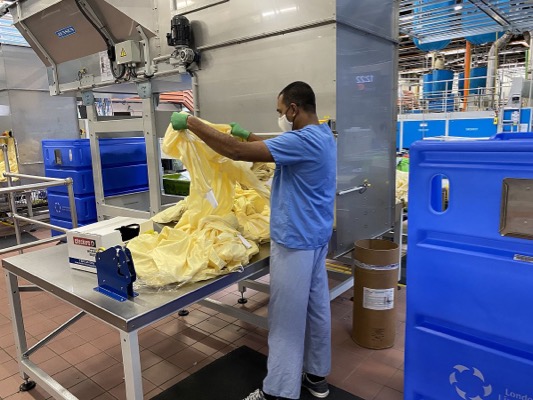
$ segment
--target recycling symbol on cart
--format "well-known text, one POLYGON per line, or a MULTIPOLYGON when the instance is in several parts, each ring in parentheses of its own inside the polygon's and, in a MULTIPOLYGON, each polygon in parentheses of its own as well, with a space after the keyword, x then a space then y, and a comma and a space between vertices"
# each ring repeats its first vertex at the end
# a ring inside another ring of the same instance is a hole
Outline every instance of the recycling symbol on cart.
POLYGON ((453 372, 450 375, 449 379, 450 385, 452 385, 460 397, 465 400, 482 400, 488 397, 492 392, 492 387, 490 384, 486 384, 485 379, 481 371, 474 367, 470 368, 462 365, 456 365, 453 372))

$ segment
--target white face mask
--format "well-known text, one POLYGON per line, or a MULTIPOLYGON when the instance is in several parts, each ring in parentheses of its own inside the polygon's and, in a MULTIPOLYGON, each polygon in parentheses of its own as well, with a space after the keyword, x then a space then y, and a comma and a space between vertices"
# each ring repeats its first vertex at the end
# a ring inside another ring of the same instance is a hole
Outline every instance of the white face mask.
POLYGON ((292 131, 293 123, 294 122, 290 122, 287 117, 286 114, 283 114, 278 120, 278 125, 279 127, 283 132, 292 131))

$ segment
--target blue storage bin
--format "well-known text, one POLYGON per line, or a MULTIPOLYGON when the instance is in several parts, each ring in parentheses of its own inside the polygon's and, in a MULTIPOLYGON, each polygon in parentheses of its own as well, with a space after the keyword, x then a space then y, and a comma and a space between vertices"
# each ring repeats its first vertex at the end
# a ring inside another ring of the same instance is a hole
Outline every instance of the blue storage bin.
POLYGON ((103 178, 104 195, 109 196, 136 192, 148 190, 148 175, 147 164, 138 164, 104 169, 102 172, 103 178))
MULTIPOLYGON (((139 164, 137 165, 132 165, 113 167, 109 167, 102 170, 104 193, 105 196, 109 196, 136 192, 146 190, 148 190, 148 177, 147 164, 139 164)), ((69 177, 73 179, 73 188, 75 196, 94 194, 94 189, 92 169, 80 169, 76 170, 70 169, 48 168, 45 171, 45 176, 50 177, 64 179, 69 177)), ((49 193, 68 194, 67 186, 59 186, 49 189, 49 193)))
MULTIPOLYGON (((423 141, 415 143, 410 149, 409 228, 407 279, 408 284, 407 303, 404 399, 409 400, 494 399, 529 398, 533 396, 531 378, 533 374, 533 319, 531 315, 533 271, 533 240, 518 237, 502 236, 500 220, 505 214, 502 199, 510 186, 508 179, 519 179, 526 183, 521 196, 528 196, 529 181, 533 182, 533 134, 502 135, 488 141, 458 142, 423 141), (449 182, 448 208, 443 211, 442 180, 445 175, 449 182)), ((522 201, 515 217, 522 227, 533 224, 531 201, 522 201)))
MULTIPOLYGON (((45 168, 45 176, 54 178, 65 179, 69 177, 73 179, 73 190, 75 196, 94 194, 94 189, 92 168, 86 169, 81 169, 75 170, 71 169, 45 168)), ((59 186, 48 189, 50 193, 68 194, 67 186, 59 186)))
POLYGON ((88 139, 80 139, 76 140, 42 140, 43 159, 45 167, 58 168, 69 168, 92 167, 90 148, 88 139))
MULTIPOLYGON (((65 220, 71 220, 70 208, 68 195, 54 193, 48 192, 48 200, 50 216, 53 217, 65 220)), ((93 196, 81 197, 75 196, 76 213, 79 223, 88 223, 88 221, 94 221, 97 217, 95 197, 93 196)))
MULTIPOLYGON (((50 224, 64 228, 68 229, 72 229, 72 221, 70 220, 65 220, 57 218, 51 217, 50 220, 50 224)), ((51 230, 51 236, 57 236, 62 235, 65 233, 55 230, 51 230)), ((84 223, 78 223, 78 227, 84 226, 93 223, 97 222, 97 220, 96 219, 92 221, 88 221, 84 223)))
POLYGON ((145 141, 143 137, 138 138, 132 137, 134 138, 117 138, 99 139, 101 154, 102 168, 121 165, 142 164, 147 162, 145 141))
MULTIPOLYGON (((75 168, 92 167, 92 163, 89 139, 78 139, 76 140, 42 140, 42 147, 44 164, 46 168, 75 168)), ((146 163, 146 150, 144 138, 123 138, 99 139, 102 168, 113 166, 146 163)))

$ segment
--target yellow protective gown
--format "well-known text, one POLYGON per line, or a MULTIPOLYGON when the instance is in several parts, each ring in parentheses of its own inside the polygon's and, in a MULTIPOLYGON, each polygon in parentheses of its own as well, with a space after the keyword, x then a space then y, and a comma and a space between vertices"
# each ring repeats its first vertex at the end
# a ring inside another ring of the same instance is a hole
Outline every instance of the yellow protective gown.
POLYGON ((270 241, 270 209, 269 200, 261 196, 254 189, 243 189, 238 184, 235 189, 234 209, 233 210, 243 231, 243 234, 246 239, 261 243, 270 241))
POLYGON ((254 163, 252 170, 257 177, 262 181, 268 181, 273 175, 276 167, 275 163, 269 163, 257 162, 259 163, 254 163))
MULTIPOLYGON (((248 163, 233 161, 216 153, 190 131, 175 131, 170 124, 163 141, 163 152, 182 161, 191 175, 190 195, 184 200, 155 216, 153 221, 163 223, 177 221, 175 228, 165 227, 160 234, 155 233, 143 234, 127 243, 132 254, 136 270, 141 281, 150 286, 163 286, 174 283, 196 282, 234 271, 247 264, 252 256, 258 253, 257 243, 269 240, 270 233, 268 224, 270 213, 269 203, 270 191, 253 173, 248 163), (245 186, 247 190, 242 189, 241 185, 245 186)), ((229 125, 209 125, 224 133, 229 134, 231 129, 229 125)))
MULTIPOLYGON (((10 171, 14 173, 18 173, 18 166, 16 154, 15 143, 14 138, 8 137, 0 137, 0 144, 8 144, 8 156, 10 171)), ((5 167, 5 161, 3 155, 4 154, 0 154, 0 182, 6 182, 6 179, 3 174, 6 172, 5 167)), ((13 179, 18 180, 18 177, 13 179)))
POLYGON ((397 170, 396 171, 396 201, 403 204, 404 207, 407 207, 408 203, 408 195, 409 177, 409 173, 397 170))

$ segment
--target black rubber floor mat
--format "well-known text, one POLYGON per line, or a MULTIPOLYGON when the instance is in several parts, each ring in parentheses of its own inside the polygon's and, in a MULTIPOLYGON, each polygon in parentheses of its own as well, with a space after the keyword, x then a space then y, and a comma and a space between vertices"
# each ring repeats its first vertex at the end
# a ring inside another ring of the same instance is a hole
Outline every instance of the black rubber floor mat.
MULTIPOLYGON (((266 356, 247 347, 243 346, 208 365, 192 375, 156 396, 152 399, 160 400, 241 400, 256 389, 262 387, 262 382, 266 374, 266 356)), ((364 400, 358 397, 330 385, 330 393, 326 400, 364 400)), ((309 394, 306 390, 302 390, 301 400, 316 400, 316 398, 309 394)))

